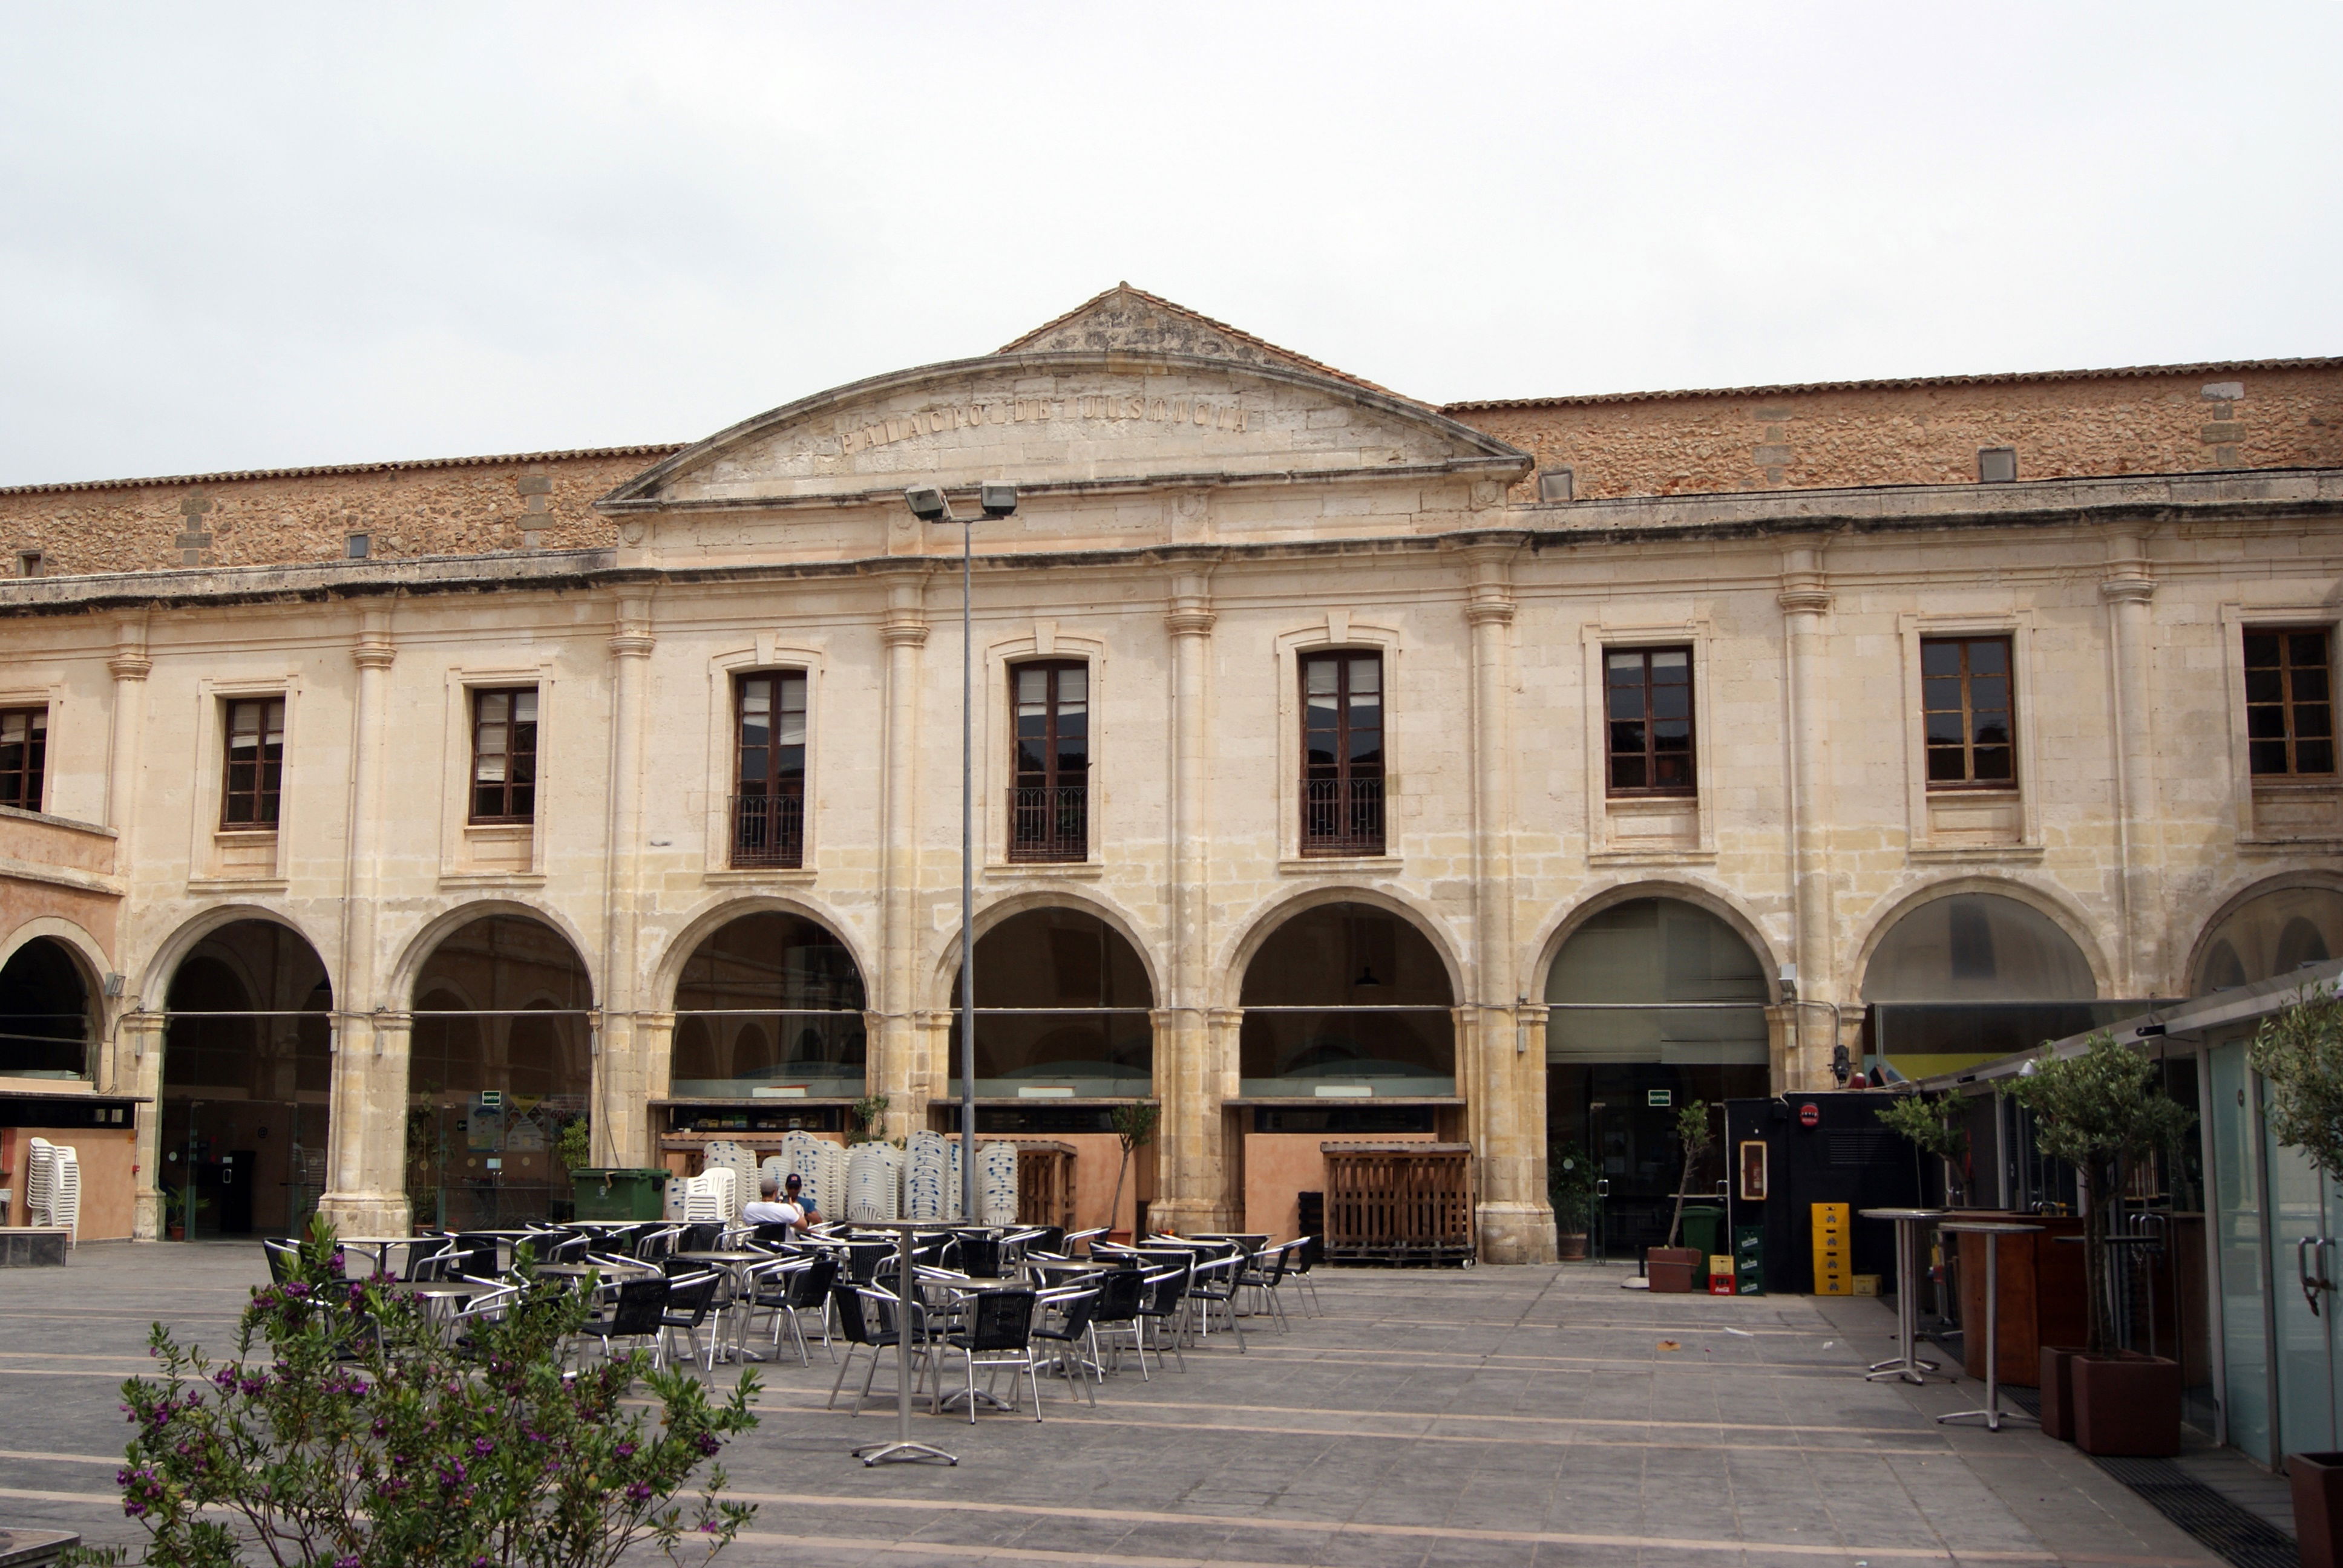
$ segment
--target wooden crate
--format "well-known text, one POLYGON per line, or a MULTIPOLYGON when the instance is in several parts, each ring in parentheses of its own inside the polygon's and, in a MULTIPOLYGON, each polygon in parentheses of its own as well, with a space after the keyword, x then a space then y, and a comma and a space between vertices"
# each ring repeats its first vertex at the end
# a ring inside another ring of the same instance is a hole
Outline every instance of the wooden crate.
POLYGON ((1068 1231, 1075 1230, 1075 1171, 1076 1151, 1072 1145, 1052 1141, 1015 1140, 1018 1155, 1018 1221, 1021 1225, 1056 1226, 1068 1231))
POLYGON ((1321 1144, 1326 1165, 1324 1206, 1326 1258, 1332 1260, 1397 1261, 1462 1261, 1474 1257, 1472 1145, 1456 1143, 1340 1141, 1321 1144))

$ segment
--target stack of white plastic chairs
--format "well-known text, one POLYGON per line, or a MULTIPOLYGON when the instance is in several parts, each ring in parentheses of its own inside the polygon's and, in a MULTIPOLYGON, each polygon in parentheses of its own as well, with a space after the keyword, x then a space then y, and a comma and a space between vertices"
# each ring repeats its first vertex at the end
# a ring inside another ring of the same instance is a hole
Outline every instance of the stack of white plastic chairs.
POLYGON ((950 1169, 950 1145, 941 1134, 921 1129, 910 1133, 907 1142, 902 1213, 907 1220, 936 1222, 946 1218, 946 1189, 950 1169))
POLYGON ((842 1195, 830 1180, 824 1151, 837 1147, 809 1131, 799 1130, 785 1134, 779 1157, 765 1161, 767 1171, 777 1168, 785 1189, 787 1177, 793 1174, 799 1179, 801 1194, 809 1200, 818 1213, 830 1218, 842 1212, 842 1195))
POLYGON ((80 1189, 77 1151, 73 1146, 56 1145, 36 1136, 31 1140, 31 1153, 27 1172, 28 1218, 32 1225, 62 1227, 68 1231, 68 1245, 76 1245, 80 1189))
POLYGON ((737 1178, 731 1170, 719 1165, 684 1181, 680 1214, 671 1216, 688 1223, 708 1221, 729 1223, 738 1217, 737 1178))
POLYGON ((978 1151, 978 1200, 980 1206, 979 1222, 990 1226, 1008 1226, 1016 1223, 1018 1210, 1018 1155, 1015 1144, 1003 1141, 980 1141, 978 1151))
POLYGON ((846 1191, 848 1219, 860 1221, 891 1221, 900 1218, 904 1153, 887 1142, 860 1143, 848 1151, 846 1191))
POLYGON ((724 1170, 732 1175, 733 1207, 723 1218, 736 1221, 741 1218, 746 1204, 756 1197, 760 1171, 755 1153, 746 1146, 732 1141, 710 1141, 706 1147, 702 1170, 709 1171, 724 1170))

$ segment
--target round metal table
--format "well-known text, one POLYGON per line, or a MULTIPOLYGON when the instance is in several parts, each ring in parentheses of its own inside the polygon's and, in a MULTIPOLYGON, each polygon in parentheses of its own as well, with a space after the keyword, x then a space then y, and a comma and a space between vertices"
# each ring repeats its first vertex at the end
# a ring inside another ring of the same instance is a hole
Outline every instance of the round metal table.
MULTIPOLYGON (((1987 1430, 1998 1432, 2004 1420, 2038 1423, 2038 1419, 2021 1412, 2004 1412, 1999 1405, 1997 1318, 1997 1257, 2000 1240, 2006 1236, 2042 1232, 2044 1226, 2013 1221, 1949 1220, 1940 1226, 1946 1232, 1979 1234, 1986 1237, 1985 1322, 1986 1404, 1981 1408, 1937 1416, 1938 1424, 1971 1419, 1982 1419, 1987 1430)), ((1969 1326, 1964 1322, 1965 1337, 1969 1326)))
POLYGON ((1916 1292, 1918 1230, 1922 1224, 1944 1219, 1948 1211, 1940 1210, 1881 1208, 1860 1211, 1862 1217, 1892 1221, 1896 1228, 1898 1356, 1872 1365, 1865 1374, 1867 1380, 1902 1380, 1916 1384, 1926 1382, 1927 1372, 1939 1371, 1938 1363, 1916 1356, 1917 1314, 1916 1292))

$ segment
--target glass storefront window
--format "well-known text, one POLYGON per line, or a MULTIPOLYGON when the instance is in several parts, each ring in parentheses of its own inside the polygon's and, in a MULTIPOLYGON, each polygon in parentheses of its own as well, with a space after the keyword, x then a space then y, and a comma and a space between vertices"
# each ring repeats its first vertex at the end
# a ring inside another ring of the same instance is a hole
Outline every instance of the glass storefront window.
POLYGON ((1453 1000, 1447 971, 1429 940, 1409 921, 1387 910, 1366 904, 1336 902, 1295 915, 1269 937, 1248 966, 1241 992, 1240 1091, 1246 1098, 1449 1097, 1455 1093, 1453 1000))
POLYGON ((680 1099, 856 1099, 864 1093, 867 1055, 864 985, 853 956, 834 934, 814 920, 779 911, 759 911, 729 922, 702 942, 686 963, 678 982, 670 1078, 673 1095, 680 1099))

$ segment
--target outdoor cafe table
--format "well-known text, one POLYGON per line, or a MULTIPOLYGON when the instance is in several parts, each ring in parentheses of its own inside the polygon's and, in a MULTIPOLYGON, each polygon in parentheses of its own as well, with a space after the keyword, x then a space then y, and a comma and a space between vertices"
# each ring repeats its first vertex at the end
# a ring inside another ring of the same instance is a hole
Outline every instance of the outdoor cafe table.
POLYGON ((910 1432, 910 1329, 912 1322, 911 1293, 916 1285, 912 1239, 915 1231, 934 1229, 930 1222, 911 1221, 859 1221, 860 1228, 894 1231, 899 1242, 895 1321, 898 1358, 897 1383, 898 1434, 892 1442, 860 1446, 850 1452, 868 1467, 883 1462, 940 1462, 957 1465, 957 1457, 934 1446, 912 1442, 910 1432))
POLYGON ((773 1254, 762 1251, 734 1250, 678 1251, 672 1256, 685 1261, 709 1264, 720 1268, 733 1279, 735 1292, 735 1341, 732 1360, 762 1361, 763 1357, 747 1345, 747 1322, 749 1315, 742 1302, 749 1298, 747 1271, 752 1265, 775 1261, 773 1254))
MULTIPOLYGON (((1988 1431, 1999 1432, 2003 1421, 2038 1422, 2036 1418, 2021 1412, 2003 1412, 1999 1405, 1999 1366, 1997 1261, 1999 1241, 2002 1237, 2039 1232, 2046 1229, 2043 1225, 1985 1220, 1965 1221, 1954 1220, 1944 1222, 1941 1229, 1950 1233, 1976 1233, 1986 1238, 1985 1326, 1986 1405, 1982 1408, 1937 1416, 1938 1424, 1982 1417, 1988 1431)), ((1969 1326, 1964 1322, 1965 1335, 1969 1326)))
POLYGON ((391 1248, 411 1246, 423 1238, 401 1236, 397 1237, 336 1237, 336 1245, 347 1252, 354 1251, 372 1260, 375 1273, 391 1272, 388 1267, 388 1254, 391 1248))
POLYGON ((1917 1357, 1916 1352, 1918 1321, 1916 1289, 1919 1226, 1946 1217, 1946 1210, 1882 1208, 1859 1211, 1863 1218, 1891 1221, 1896 1225, 1898 1356, 1872 1365, 1865 1374, 1867 1381, 1899 1380, 1917 1384, 1926 1382, 1926 1372, 1938 1370, 1938 1363, 1917 1357))

